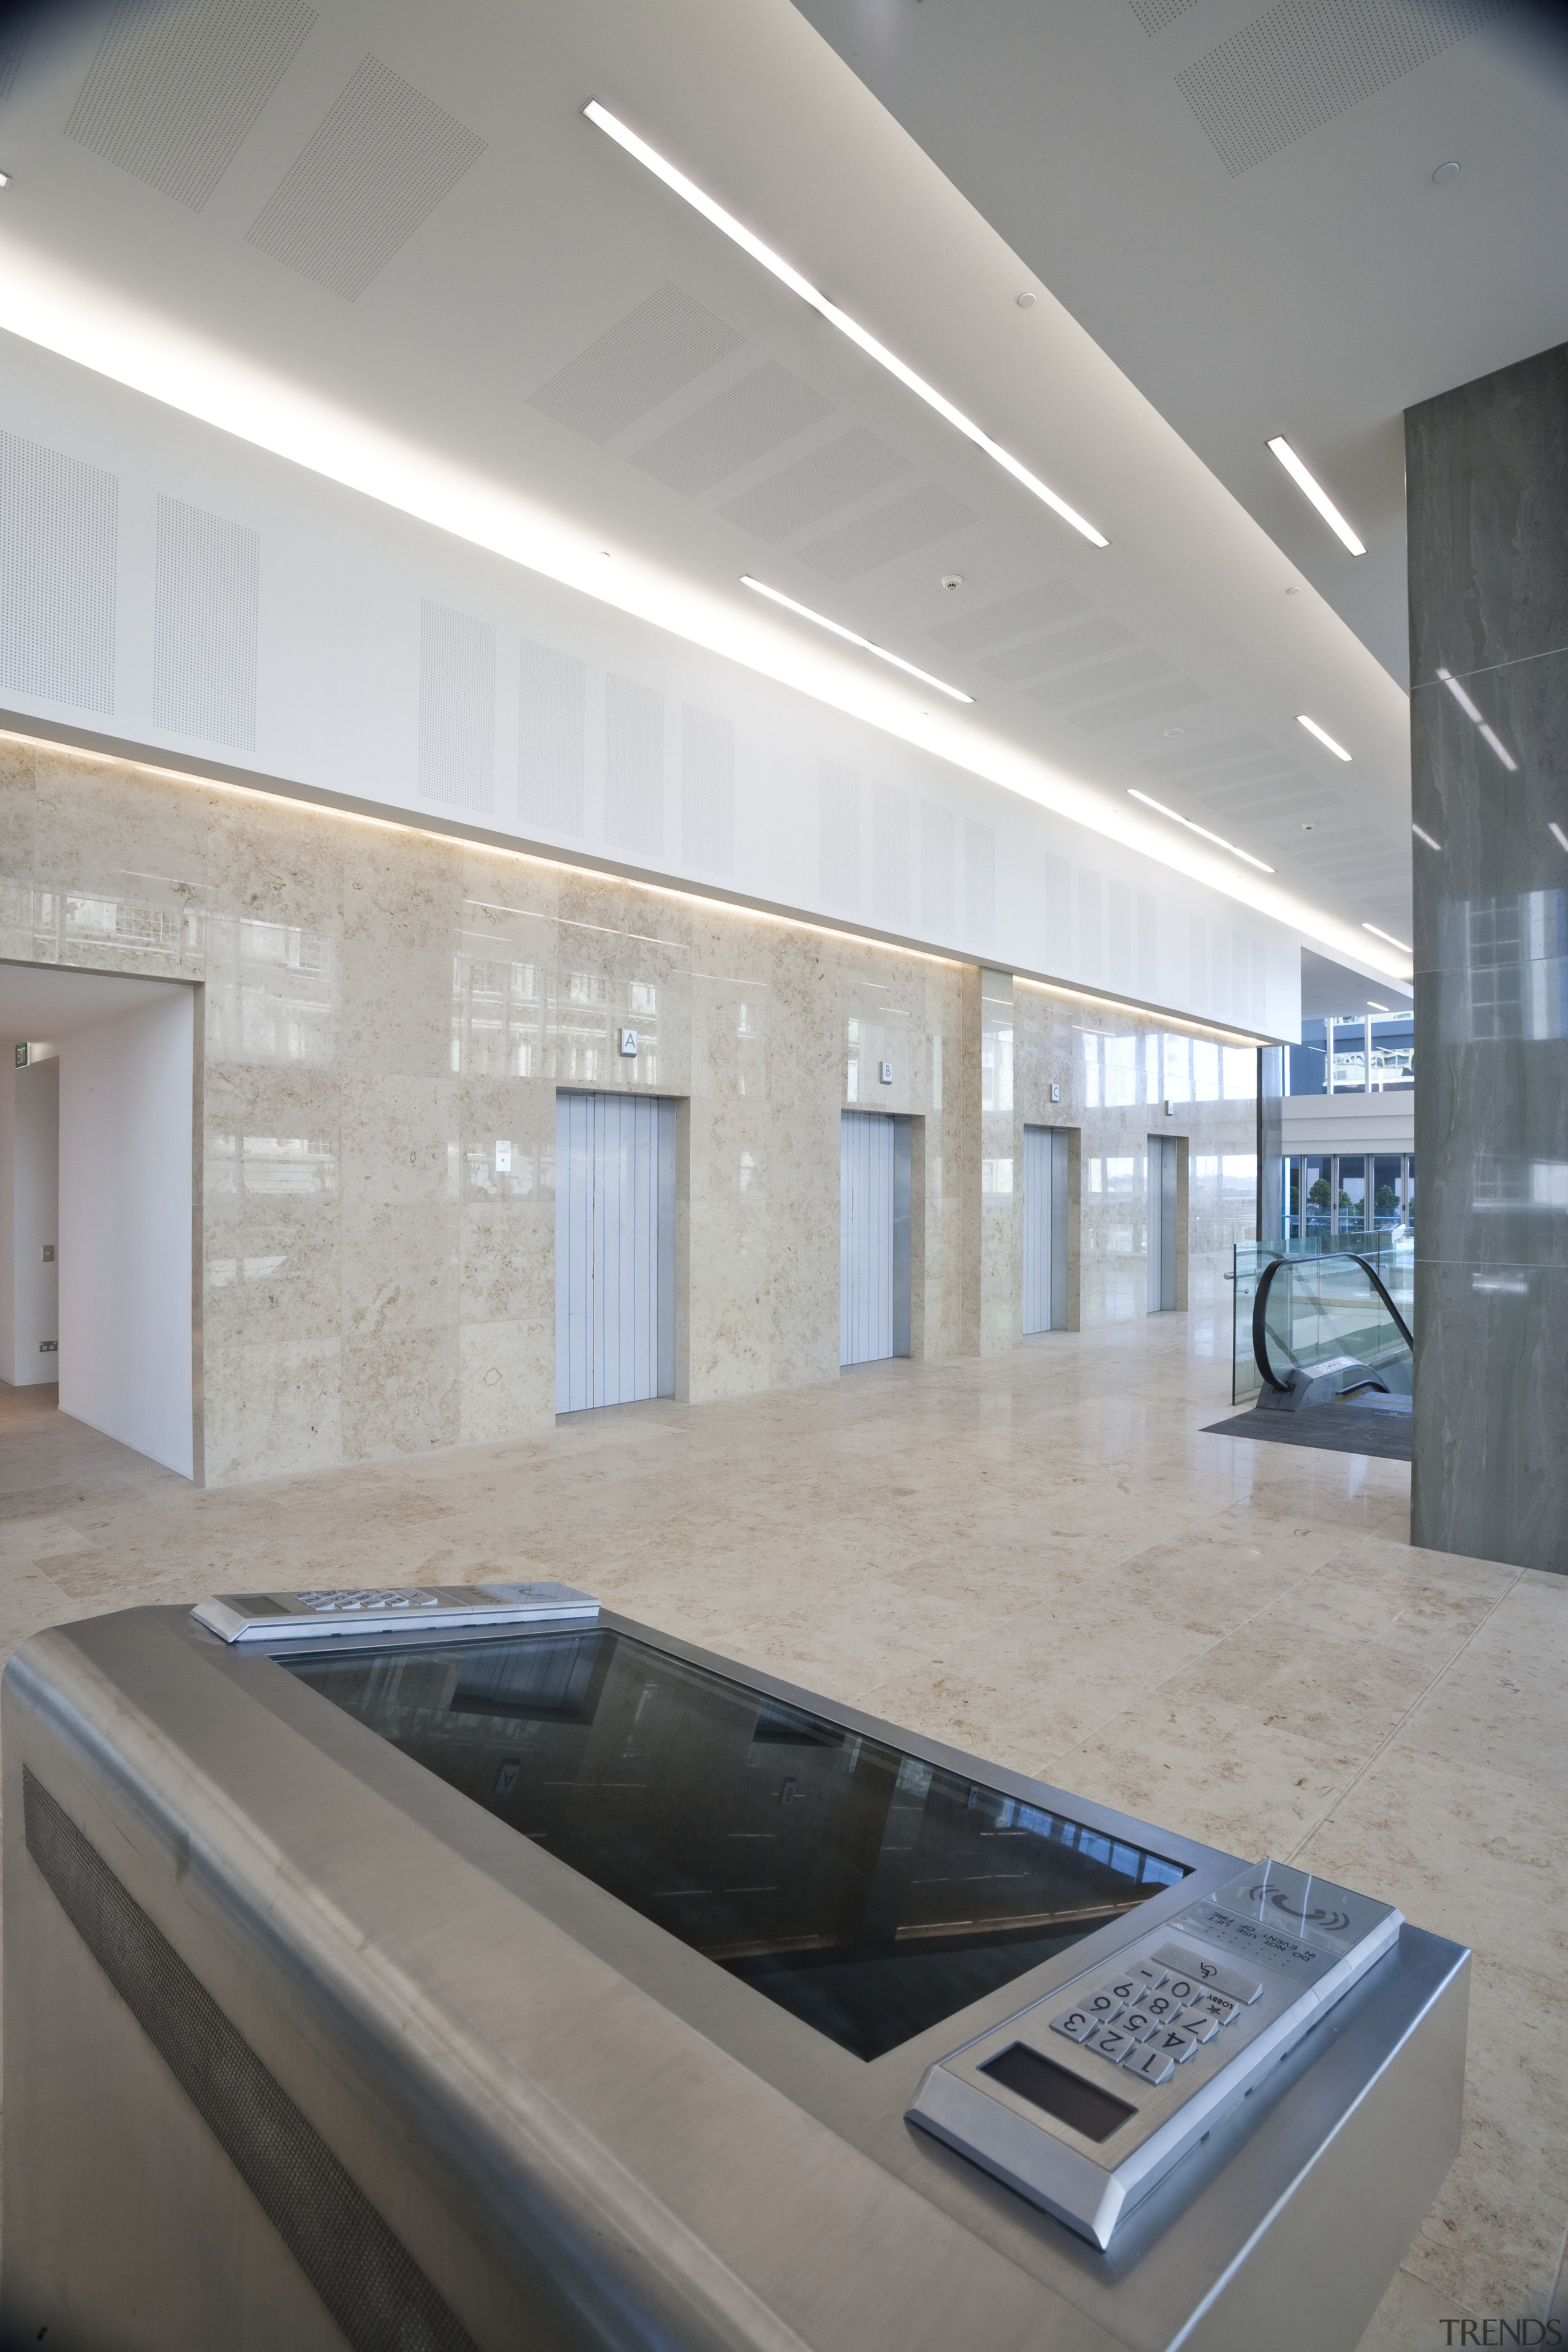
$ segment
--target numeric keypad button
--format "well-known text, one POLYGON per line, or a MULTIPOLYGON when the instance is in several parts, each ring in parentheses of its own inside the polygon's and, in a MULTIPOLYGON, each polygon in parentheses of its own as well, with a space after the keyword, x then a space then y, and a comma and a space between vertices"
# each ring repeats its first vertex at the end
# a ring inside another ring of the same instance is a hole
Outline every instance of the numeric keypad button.
POLYGON ((1201 2001, 1180 2010, 1173 2021, 1175 2027, 1190 2034, 1197 2043, 1207 2043, 1219 2031, 1218 2021, 1210 2011, 1205 2003, 1201 2001))
POLYGON ((1134 2041, 1142 2042, 1159 2030, 1160 2020, 1152 2013, 1147 2004, 1134 2004, 1123 2012, 1117 2022, 1134 2041))
POLYGON ((1082 2009, 1069 2011, 1063 2016, 1053 2021, 1052 2030, 1077 2042, 1083 2042, 1101 2028, 1101 2021, 1082 2009))
POLYGON ((1114 2063, 1119 2063, 1129 2051, 1137 2047, 1131 2038, 1117 2026, 1101 2027, 1084 2045, 1114 2063))
POLYGON ((1119 2015, 1125 2004, 1125 1997, 1117 1995, 1108 1988, 1101 1988, 1087 1997, 1081 2005, 1104 2022, 1109 2023, 1119 2015))
POLYGON ((1140 2047, 1123 2061, 1125 2070, 1136 2074, 1152 2085, 1158 2086, 1170 2079, 1174 2070, 1174 2059, 1156 2043, 1140 2047))

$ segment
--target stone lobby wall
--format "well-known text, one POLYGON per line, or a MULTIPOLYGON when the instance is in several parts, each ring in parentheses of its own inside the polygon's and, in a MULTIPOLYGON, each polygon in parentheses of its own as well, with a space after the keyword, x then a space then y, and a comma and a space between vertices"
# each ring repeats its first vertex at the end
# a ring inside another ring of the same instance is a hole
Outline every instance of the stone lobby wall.
POLYGON ((685 1103, 678 1280, 678 1393, 694 1402, 833 1377, 838 1370, 839 1112, 853 1105, 916 1118, 913 1353, 991 1352, 1017 1335, 1022 1203, 1011 1186, 1026 1118, 1082 1129, 1084 1321, 1141 1311, 1145 1094, 1156 1054, 1166 1093, 1184 1052, 1199 1096, 1165 1125, 1192 1136, 1194 1246, 1215 1247, 1240 1224, 1218 1171, 1253 1147, 1253 1101, 1203 1097, 1212 1046, 1159 1035, 1158 1024, 968 966, 677 893, 284 799, 12 738, 0 740, 0 958, 198 982, 196 1474, 210 1485, 545 1431, 554 1415, 554 1104, 558 1086, 636 1089, 685 1103), (639 1032, 635 1063, 616 1051, 622 1024, 639 1032), (494 1168, 500 1139, 511 1143, 510 1173, 494 1168))

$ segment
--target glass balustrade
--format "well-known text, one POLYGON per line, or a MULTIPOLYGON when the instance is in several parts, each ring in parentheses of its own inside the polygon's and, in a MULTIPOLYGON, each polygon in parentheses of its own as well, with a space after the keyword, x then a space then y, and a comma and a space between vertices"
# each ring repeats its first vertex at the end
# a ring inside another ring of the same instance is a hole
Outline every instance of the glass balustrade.
POLYGON ((1395 1226, 1337 1237, 1310 1235, 1273 1244, 1242 1244, 1235 1247, 1233 1286, 1233 1402, 1243 1405, 1255 1400, 1265 1383, 1255 1349, 1255 1308, 1260 1286, 1273 1265, 1279 1270, 1268 1279, 1262 1333, 1263 1344, 1276 1379, 1283 1382, 1296 1367, 1310 1370, 1334 1357, 1353 1357, 1382 1375, 1395 1393, 1409 1393, 1411 1352, 1405 1332, 1414 1330, 1415 1234, 1406 1227, 1395 1226))

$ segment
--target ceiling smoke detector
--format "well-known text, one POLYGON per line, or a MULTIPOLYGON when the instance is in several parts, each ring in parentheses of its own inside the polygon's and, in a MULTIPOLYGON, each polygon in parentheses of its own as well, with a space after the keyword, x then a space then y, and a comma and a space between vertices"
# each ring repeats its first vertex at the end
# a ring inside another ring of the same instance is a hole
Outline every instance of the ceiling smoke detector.
POLYGON ((944 591, 956 591, 963 586, 963 576, 956 574, 943 575, 939 583, 944 591))
POLYGON ((1025 291, 1019 294, 1016 298, 1017 308, 1026 310, 1034 306, 1036 301, 1036 296, 1031 292, 1025 291))
POLYGON ((1449 160, 1442 163, 1432 173, 1433 183, 1440 187, 1451 184, 1459 175, 1461 167, 1458 161, 1449 160))

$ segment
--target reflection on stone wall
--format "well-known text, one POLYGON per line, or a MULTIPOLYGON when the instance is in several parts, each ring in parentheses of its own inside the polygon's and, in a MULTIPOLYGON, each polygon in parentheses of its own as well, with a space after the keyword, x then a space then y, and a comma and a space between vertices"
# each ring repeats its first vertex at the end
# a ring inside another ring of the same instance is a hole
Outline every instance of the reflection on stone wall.
POLYGON ((1192 1247, 1217 1252, 1252 1227, 1255 1055, 1162 1032, 1154 1021, 954 963, 500 850, 15 739, 0 740, 0 957, 201 982, 202 1303, 197 1384, 209 1484, 542 1432, 554 1418, 554 1099, 558 1086, 633 1089, 689 1101, 689 1183, 681 1206, 681 1392, 694 1402, 837 1375, 839 1113, 851 1105, 921 1120, 916 1157, 913 1349, 931 1358, 1015 1345, 1019 1328, 1023 1121, 1081 1130, 1083 1321, 1142 1312, 1145 1142, 1151 1126, 1191 1137, 1192 1247), (622 1027, 637 1030, 636 1057, 618 1052, 622 1027))

